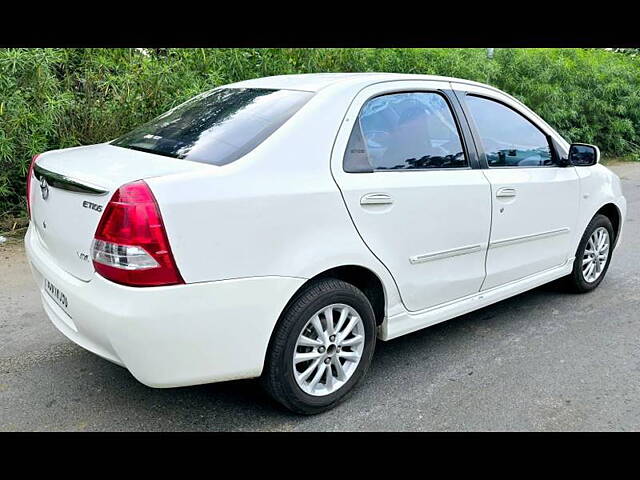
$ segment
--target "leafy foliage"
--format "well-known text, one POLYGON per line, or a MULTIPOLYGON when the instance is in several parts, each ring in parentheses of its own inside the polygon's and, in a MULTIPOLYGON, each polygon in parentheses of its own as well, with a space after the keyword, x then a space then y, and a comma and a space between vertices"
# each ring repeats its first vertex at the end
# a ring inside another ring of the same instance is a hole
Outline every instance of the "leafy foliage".
POLYGON ((331 71, 370 71, 433 74, 464 78, 494 85, 522 100, 569 140, 596 143, 608 155, 640 155, 640 58, 599 49, 496 49, 491 60, 484 49, 80 49, 0 49, 0 214, 19 216, 25 212, 24 180, 31 156, 49 150, 107 141, 201 92, 234 81, 271 75, 331 71))

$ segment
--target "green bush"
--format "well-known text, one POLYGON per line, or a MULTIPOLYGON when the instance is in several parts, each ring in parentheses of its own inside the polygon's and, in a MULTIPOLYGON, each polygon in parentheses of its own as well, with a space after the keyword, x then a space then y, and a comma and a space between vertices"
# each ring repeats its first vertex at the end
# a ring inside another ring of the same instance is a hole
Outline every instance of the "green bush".
POLYGON ((103 49, 0 49, 0 215, 24 216, 24 180, 31 156, 48 150, 107 141, 198 93, 222 84, 249 78, 281 74, 338 71, 371 71, 433 74, 465 78, 491 84, 510 93, 530 106, 569 140, 596 143, 608 155, 638 155, 640 148, 640 57, 597 49, 496 49, 493 60, 487 59, 486 49, 103 49))

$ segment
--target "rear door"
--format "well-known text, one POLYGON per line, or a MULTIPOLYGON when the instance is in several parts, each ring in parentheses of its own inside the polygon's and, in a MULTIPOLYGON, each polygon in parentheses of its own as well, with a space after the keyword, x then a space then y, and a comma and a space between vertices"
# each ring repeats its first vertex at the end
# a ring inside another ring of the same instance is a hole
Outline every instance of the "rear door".
POLYGON ((467 127, 456 120, 456 100, 446 96, 447 83, 420 81, 400 81, 373 85, 362 90, 355 98, 340 129, 332 155, 332 170, 357 230, 373 254, 382 261, 394 277, 407 310, 417 311, 460 298, 478 291, 485 277, 484 262, 489 235, 491 204, 489 183, 476 163, 475 150, 465 144, 462 129, 467 127))
POLYGON ((564 264, 572 255, 570 244, 577 217, 579 189, 577 172, 573 166, 561 166, 559 144, 553 141, 554 133, 508 97, 486 89, 459 85, 461 98, 474 133, 486 176, 491 183, 492 197, 492 220, 491 235, 486 264, 487 276, 482 289, 484 290, 511 282, 564 264))

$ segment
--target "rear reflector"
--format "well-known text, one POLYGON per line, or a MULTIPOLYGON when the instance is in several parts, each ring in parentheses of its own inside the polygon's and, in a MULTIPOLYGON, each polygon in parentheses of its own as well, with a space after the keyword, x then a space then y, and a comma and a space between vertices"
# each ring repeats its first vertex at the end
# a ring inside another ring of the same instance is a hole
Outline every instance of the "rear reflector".
POLYGON ((152 286, 171 285, 184 283, 175 263, 157 203, 153 194, 146 183, 141 180, 120 187, 115 193, 106 207, 96 232, 92 247, 92 256, 94 267, 97 273, 114 282, 131 286, 152 286))

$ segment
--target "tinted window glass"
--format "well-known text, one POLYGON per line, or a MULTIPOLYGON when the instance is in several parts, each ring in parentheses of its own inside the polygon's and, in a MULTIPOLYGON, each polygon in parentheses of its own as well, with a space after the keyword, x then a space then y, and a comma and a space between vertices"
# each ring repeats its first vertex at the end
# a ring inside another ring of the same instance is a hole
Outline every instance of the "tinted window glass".
POLYGON ((466 102, 477 127, 487 158, 489 166, 500 167, 525 167, 553 165, 553 158, 547 137, 535 126, 531 122, 515 111, 497 102, 480 97, 467 95, 466 102))
POLYGON ((312 94, 308 92, 285 90, 259 89, 234 89, 224 88, 210 91, 196 97, 156 118, 114 141, 112 145, 144 151, 177 158, 218 165, 223 165, 234 161, 251 151, 282 125, 309 100, 312 94))
POLYGON ((351 135, 344 160, 344 167, 346 172, 359 172, 373 169, 379 170, 446 168, 467 167, 467 162, 454 118, 445 99, 439 93, 402 93, 385 95, 369 100, 363 107, 351 135))

